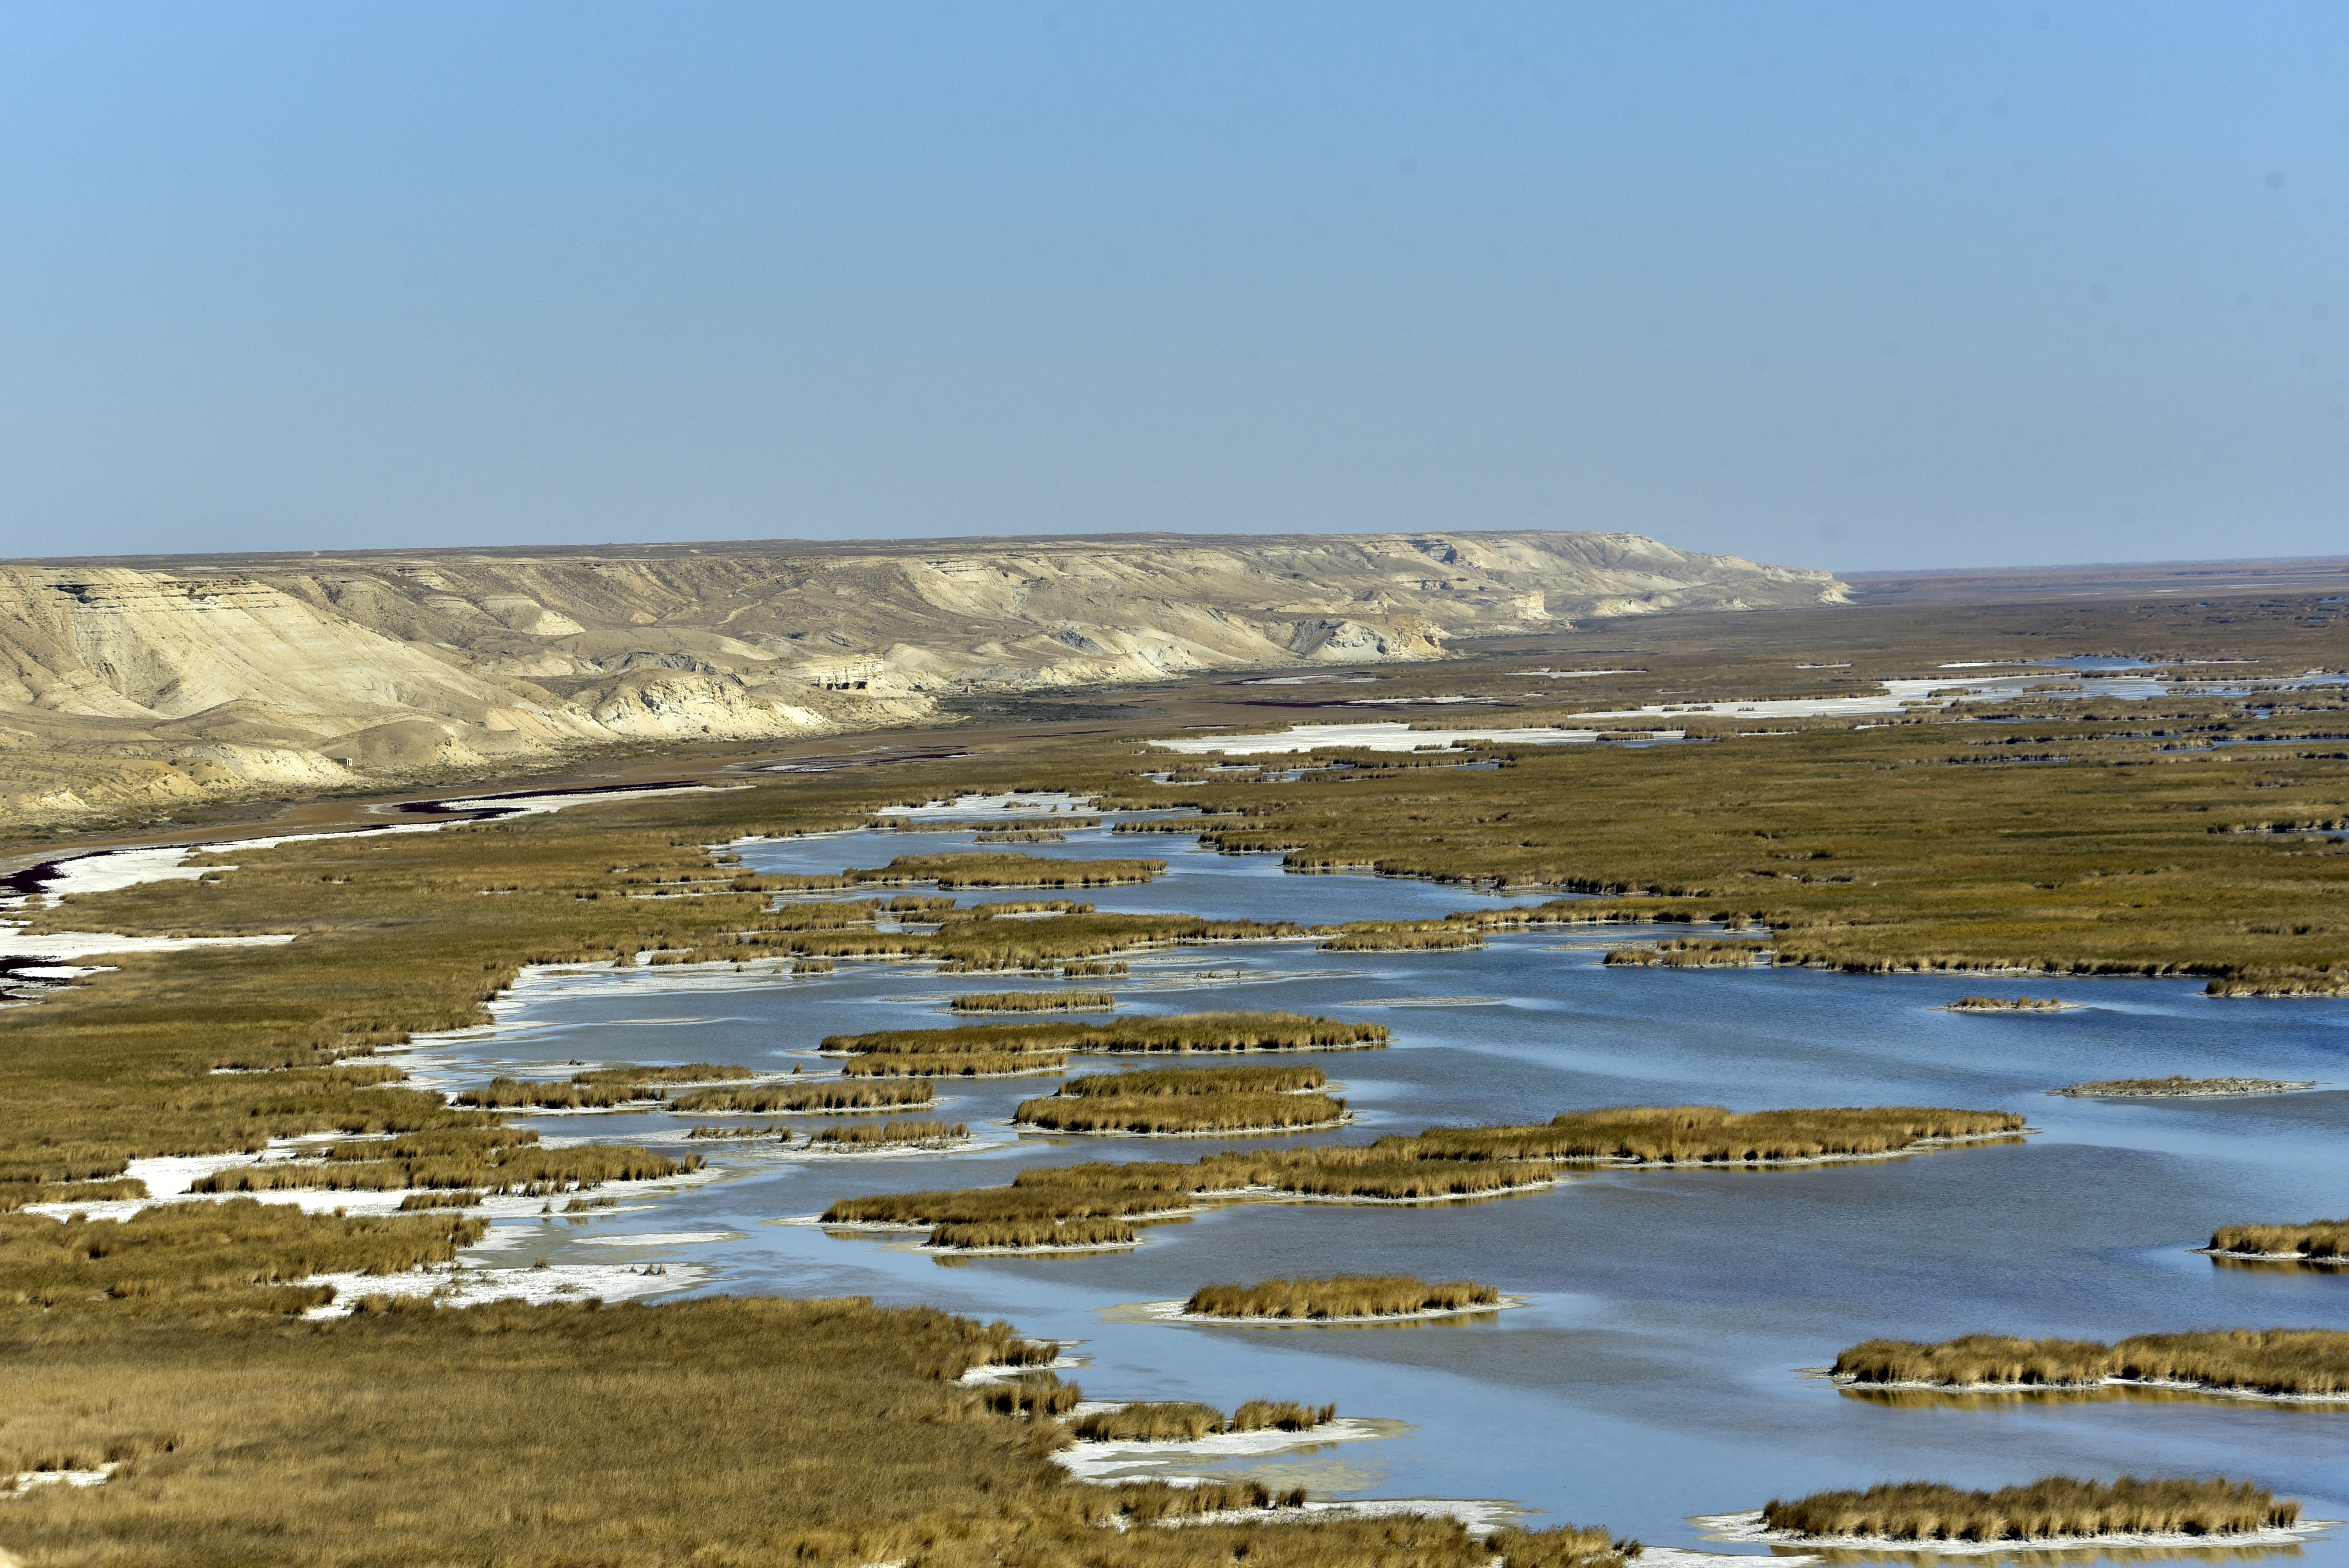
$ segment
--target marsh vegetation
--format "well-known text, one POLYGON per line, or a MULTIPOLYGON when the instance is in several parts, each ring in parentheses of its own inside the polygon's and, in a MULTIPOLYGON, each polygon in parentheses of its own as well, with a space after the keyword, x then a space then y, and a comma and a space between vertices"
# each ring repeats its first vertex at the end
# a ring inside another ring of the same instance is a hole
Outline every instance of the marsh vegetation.
POLYGON ((1762 1523, 1769 1530, 1818 1539, 1866 1538, 1896 1541, 2004 1541, 2143 1534, 2218 1536, 2289 1526, 2298 1522, 2300 1507, 2247 1481, 2182 1480, 2141 1480, 2125 1476, 2110 1483, 2054 1476, 1994 1491, 1965 1491, 1935 1482, 1886 1483, 1860 1491, 1826 1491, 1790 1501, 1773 1500, 1762 1511, 1762 1523))
POLYGON ((1318 1068, 1273 1067, 1170 1069, 1081 1077, 1063 1084, 1054 1096, 1021 1102, 1014 1122, 1050 1130, 1149 1134, 1276 1130, 1336 1125, 1345 1118, 1345 1101, 1319 1092, 1328 1075, 1318 1068))
POLYGON ((1118 1004, 1114 995, 1105 991, 999 992, 957 995, 949 1002, 950 1010, 960 1013, 1024 1013, 1036 1012, 1113 1010, 1118 1004))
POLYGON ((1263 1430, 1306 1431, 1335 1420, 1337 1407, 1333 1403, 1313 1408, 1288 1401, 1248 1400, 1227 1415, 1212 1406, 1193 1402, 1136 1402, 1081 1416, 1071 1429, 1081 1441, 1195 1441, 1207 1436, 1263 1430))
POLYGON ((860 1123, 847 1126, 820 1128, 809 1135, 810 1145, 821 1149, 868 1150, 888 1148, 931 1150, 949 1148, 968 1140, 967 1124, 930 1120, 893 1120, 883 1123, 860 1123))
POLYGON ((860 1082, 823 1081, 697 1089, 670 1098, 667 1108, 678 1113, 715 1113, 736 1112, 757 1114, 829 1113, 931 1104, 936 1091, 928 1082, 914 1080, 899 1082, 860 1082))
POLYGON ((2036 998, 2027 995, 2002 998, 1987 995, 1970 995, 1950 1005, 1943 1010, 1963 1013, 2053 1013, 2065 1010, 2067 1005, 2057 997, 2036 998))
POLYGON ((455 1105, 482 1109, 605 1109, 667 1099, 670 1085, 716 1083, 755 1077, 750 1068, 705 1063, 674 1068, 600 1069, 578 1074, 565 1081, 529 1081, 501 1076, 484 1088, 464 1090, 452 1098, 455 1105))
POLYGON ((2312 1089, 2318 1086, 2313 1082, 2240 1078, 2189 1078, 2179 1074, 2166 1078, 2106 1080, 2071 1085, 2052 1092, 2076 1098, 2150 1099, 2199 1099, 2255 1097, 2312 1089))
POLYGON ((1203 1285, 1184 1304, 1186 1316, 1241 1319, 1317 1320, 1407 1316, 1454 1313, 1500 1305, 1498 1291, 1468 1279, 1433 1283, 1407 1275, 1334 1275, 1268 1280, 1249 1286, 1235 1284, 1203 1285))
POLYGON ((2241 1224, 2220 1227, 2212 1233, 2208 1250, 2217 1253, 2262 1257, 2296 1258, 2328 1262, 2349 1260, 2349 1219, 2313 1221, 2299 1225, 2241 1224))
POLYGON ((1956 1388, 1986 1386, 2082 1387, 2115 1380, 2186 1384, 2209 1388, 2275 1395, 2334 1396, 2349 1394, 2349 1332, 2320 1329, 2239 1330, 2140 1336, 2113 1343, 1969 1336, 1935 1345, 1875 1339, 1839 1354, 1832 1370, 1838 1379, 1865 1384, 1918 1383, 1956 1388))

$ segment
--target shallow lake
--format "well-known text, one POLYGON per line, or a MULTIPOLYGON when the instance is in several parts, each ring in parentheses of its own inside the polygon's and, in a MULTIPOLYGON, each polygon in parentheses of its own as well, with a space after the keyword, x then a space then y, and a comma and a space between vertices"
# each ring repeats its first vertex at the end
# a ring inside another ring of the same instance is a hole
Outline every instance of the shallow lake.
MULTIPOLYGON (((1601 967, 1603 945, 1640 934, 1616 928, 1501 934, 1482 953, 1321 954, 1309 942, 1191 947, 1130 957, 1132 974, 1106 983, 1130 1012, 1282 1007, 1389 1024, 1392 1049, 1317 1055, 1361 1120, 1309 1138, 1359 1141, 1434 1124, 1541 1120, 1567 1108, 1700 1101, 1744 1109, 1811 1105, 1914 1104, 2018 1109, 2039 1130, 2023 1140, 1873 1162, 1765 1171, 1602 1171, 1533 1194, 1431 1208, 1241 1203, 1145 1230, 1137 1250, 1069 1257, 936 1259, 906 1237, 852 1236, 778 1222, 857 1192, 1000 1184, 1027 1163, 1194 1157, 1250 1140, 1021 1137, 1008 1123, 1019 1099, 1051 1091, 1055 1075, 941 1085, 937 1112, 987 1140, 973 1153, 800 1161, 715 1146, 729 1178, 586 1224, 528 1222, 533 1239, 497 1260, 611 1263, 618 1233, 732 1233, 739 1239, 630 1248, 633 1258, 714 1264, 718 1289, 925 1302, 1078 1344, 1087 1398, 1336 1400, 1343 1414, 1408 1422, 1402 1436, 1302 1448, 1234 1467, 1324 1496, 1495 1499, 1671 1546, 1702 1547, 1689 1517, 1759 1507, 1771 1497, 1913 1477, 1992 1487, 2056 1473, 2250 1476, 2326 1519, 2349 1519, 2349 1408, 2140 1396, 1960 1400, 1857 1397, 1810 1373, 1862 1339, 1984 1333, 2090 1337, 2217 1327, 2349 1327, 2349 1273, 2219 1265, 2190 1251, 2226 1222, 2307 1220, 2349 1210, 2349 1003, 2204 1000, 2199 982, 2004 980, 1601 967), (1358 1328, 1216 1328, 1121 1321, 1104 1309, 1184 1296, 1202 1283, 1338 1271, 1476 1277, 1532 1304, 1474 1321, 1358 1328), (2072 1081, 2175 1074, 2329 1080, 2318 1092, 2229 1101, 2118 1102, 2050 1097, 2072 1081), (2083 1008, 2046 1016, 1955 1016, 1941 1006, 1982 989, 2057 995, 2083 1008)), ((947 1023, 944 1001, 959 991, 1050 986, 1016 976, 935 976, 928 965, 846 961, 817 978, 614 971, 534 985, 495 1035, 419 1052, 450 1081, 586 1062, 706 1060, 831 1072, 812 1048, 824 1034, 947 1023)), ((1081 831, 1023 853, 1162 856, 1170 872, 1154 884, 1075 894, 1102 908, 1312 922, 1426 916, 1507 901, 1416 882, 1281 873, 1276 857, 1221 857, 1180 836, 1081 831)), ((740 846, 750 870, 811 872, 971 847, 968 833, 858 834, 740 846)), ((675 1117, 543 1117, 548 1136, 676 1137, 675 1117)), ((2349 1563, 2341 1532, 2283 1553, 2349 1563)), ((1116 1070, 1118 1060, 1075 1057, 1071 1071, 1116 1070)))

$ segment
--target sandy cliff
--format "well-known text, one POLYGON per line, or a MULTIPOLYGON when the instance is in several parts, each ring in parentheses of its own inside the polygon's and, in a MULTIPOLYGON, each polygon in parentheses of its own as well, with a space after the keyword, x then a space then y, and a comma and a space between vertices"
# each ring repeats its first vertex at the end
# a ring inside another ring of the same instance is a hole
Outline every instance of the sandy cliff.
POLYGON ((865 545, 740 544, 0 564, 0 810, 11 822, 60 825, 256 789, 460 777, 520 759, 634 740, 781 738, 920 720, 944 694, 1151 680, 1223 668, 1440 658, 1446 639, 1537 629, 1580 616, 1837 602, 1844 589, 1827 574, 1677 551, 1633 534, 1525 532, 1236 538, 1160 535, 865 545))

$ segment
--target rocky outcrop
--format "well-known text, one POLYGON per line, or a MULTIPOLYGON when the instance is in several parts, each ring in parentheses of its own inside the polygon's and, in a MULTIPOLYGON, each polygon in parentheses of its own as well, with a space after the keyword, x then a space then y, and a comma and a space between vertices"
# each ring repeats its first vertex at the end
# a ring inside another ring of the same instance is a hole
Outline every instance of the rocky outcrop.
POLYGON ((462 776, 575 748, 658 740, 786 737, 918 721, 947 694, 1154 680, 1226 668, 1440 658, 1447 639, 1552 628, 1575 617, 1840 602, 1844 588, 1829 575, 1674 550, 1638 535, 1526 531, 1231 538, 1162 535, 886 544, 749 544, 0 564, 0 810, 11 822, 57 822, 246 790, 462 776))

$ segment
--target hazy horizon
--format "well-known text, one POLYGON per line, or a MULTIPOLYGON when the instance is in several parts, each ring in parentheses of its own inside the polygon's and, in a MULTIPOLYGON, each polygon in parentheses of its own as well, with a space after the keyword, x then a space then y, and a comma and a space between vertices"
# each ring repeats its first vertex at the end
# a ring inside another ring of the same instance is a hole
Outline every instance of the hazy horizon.
POLYGON ((2282 558, 2337 551, 2349 454, 2337 263, 2349 234, 2349 14, 2328 6, 1992 3, 1966 7, 1109 5, 1016 6, 216 5, 16 8, 0 15, 0 125, 12 143, 0 324, 0 555, 108 555, 1123 533, 1399 532, 1540 528, 1643 533, 1677 547, 1845 572, 2282 558))

